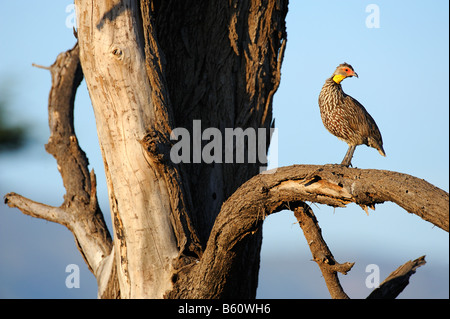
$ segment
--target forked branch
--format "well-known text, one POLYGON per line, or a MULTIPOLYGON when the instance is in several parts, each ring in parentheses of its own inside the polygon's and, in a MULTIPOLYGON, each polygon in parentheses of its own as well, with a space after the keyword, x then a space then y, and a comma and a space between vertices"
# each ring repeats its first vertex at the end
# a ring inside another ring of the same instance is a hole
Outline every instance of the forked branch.
POLYGON ((49 67, 52 77, 52 87, 50 92, 48 109, 49 117, 50 137, 45 149, 56 159, 66 192, 63 204, 59 207, 53 207, 36 202, 14 193, 10 193, 5 196, 5 202, 11 207, 16 207, 27 215, 43 219, 64 225, 73 233, 78 248, 89 268, 96 277, 99 285, 99 297, 118 297, 118 286, 115 282, 114 261, 111 237, 104 221, 103 215, 97 201, 95 172, 88 170, 88 161, 77 140, 74 129, 73 113, 75 96, 78 87, 83 78, 79 57, 78 44, 74 48, 60 54, 53 65, 49 67))
MULTIPOLYGON (((234 271, 233 267, 235 258, 245 258, 245 253, 242 249, 246 240, 257 232, 266 216, 289 207, 299 207, 298 203, 313 202, 338 207, 343 207, 352 202, 361 206, 364 210, 386 201, 394 202, 411 213, 415 214, 448 232, 449 210, 449 197, 448 193, 419 178, 395 172, 378 170, 347 168, 340 165, 295 165, 281 168, 258 175, 243 184, 223 205, 212 230, 207 246, 200 262, 188 270, 184 269, 177 278, 180 282, 189 281, 190 290, 182 292, 175 289, 168 295, 196 298, 232 297, 232 292, 227 296, 227 283, 234 271)), ((344 264, 344 272, 350 268, 349 264, 344 264)), ((327 258, 331 260, 331 252, 327 258)))

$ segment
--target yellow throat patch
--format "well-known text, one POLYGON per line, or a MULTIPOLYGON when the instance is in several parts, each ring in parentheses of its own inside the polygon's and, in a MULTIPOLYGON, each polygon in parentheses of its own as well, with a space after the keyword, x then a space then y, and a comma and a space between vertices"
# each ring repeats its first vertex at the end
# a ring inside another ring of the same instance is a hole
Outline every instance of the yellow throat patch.
POLYGON ((339 84, 342 80, 346 78, 346 76, 345 75, 341 75, 337 74, 339 75, 334 75, 333 77, 333 81, 339 84))

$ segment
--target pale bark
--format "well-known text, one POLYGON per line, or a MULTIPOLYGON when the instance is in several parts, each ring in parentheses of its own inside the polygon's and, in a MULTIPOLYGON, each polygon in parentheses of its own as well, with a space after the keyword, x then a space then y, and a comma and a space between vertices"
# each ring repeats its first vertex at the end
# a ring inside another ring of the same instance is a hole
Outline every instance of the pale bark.
MULTIPOLYGON (((170 158, 170 134, 176 125, 192 131, 193 120, 200 119, 203 127, 217 127, 223 135, 225 128, 272 128, 272 98, 279 85, 281 65, 286 42, 284 19, 287 12, 287 1, 221 1, 107 1, 77 0, 78 46, 59 56, 52 68, 52 89, 49 99, 49 124, 52 133, 46 149, 57 159, 66 190, 65 202, 59 207, 51 207, 10 192, 5 198, 6 202, 26 214, 65 225, 74 235, 78 248, 97 279, 100 298, 253 298, 256 293, 261 241, 261 226, 266 216, 286 208, 295 210, 306 236, 320 242, 320 228, 305 201, 340 207, 354 202, 366 210, 386 201, 391 201, 448 232, 448 194, 421 179, 395 172, 346 168, 339 165, 303 165, 286 167, 258 175, 261 163, 225 164, 186 163, 174 164, 170 158), (94 110, 107 181, 114 237, 110 236, 97 203, 95 174, 87 170, 87 159, 78 144, 73 128, 73 103, 77 86, 81 80, 81 64, 94 110)), ((324 242, 319 245, 310 245, 313 256, 320 266, 333 298, 347 298, 339 284, 336 272, 346 273, 351 267, 350 263, 338 264, 324 242)))
MULTIPOLYGON (((186 11, 174 6, 174 2, 156 2, 142 1, 139 8, 134 1, 99 2, 79 1, 77 5, 78 31, 82 63, 96 117, 98 133, 104 159, 116 238, 115 244, 122 297, 161 297, 163 292, 171 290, 172 265, 180 265, 181 253, 198 257, 201 253, 199 245, 204 246, 221 204, 240 184, 260 170, 258 164, 224 165, 184 165, 186 183, 182 183, 179 168, 169 162, 167 157, 168 137, 172 128, 172 106, 178 126, 191 128, 192 119, 200 118, 203 126, 224 128, 229 127, 269 127, 272 121, 271 108, 272 96, 278 86, 284 42, 279 53, 283 32, 276 33, 278 27, 282 30, 284 23, 283 13, 272 0, 266 8, 255 1, 237 4, 202 2, 185 2, 186 11), (194 101, 186 99, 193 92, 185 92, 186 82, 194 93, 211 85, 205 106, 203 98, 205 91, 194 101), (210 20, 212 28, 206 35, 195 33, 197 27, 205 28, 194 20, 199 17, 210 20), (224 60, 219 68, 215 65, 200 67, 196 61, 204 59, 220 59, 219 51, 224 60), (178 80, 171 77, 180 72, 172 68, 180 62, 186 67, 197 67, 181 75, 178 80), (172 20, 175 12, 184 14, 187 24, 172 20), (187 64, 176 48, 179 44, 188 51, 187 64), (215 22, 222 17, 230 19, 230 27, 215 22), (198 54, 193 58, 189 52, 195 48, 198 54), (169 80, 170 100, 166 84, 166 76, 169 80), (238 31, 237 26, 243 22, 244 29, 238 31), (163 55, 160 46, 164 49, 172 48, 163 55), (183 37, 180 42, 170 36, 183 37), (195 228, 191 223, 189 215, 193 216, 195 228), (191 210, 190 197, 196 209, 191 210), (191 109, 187 117, 184 107, 191 109), (183 84, 180 90, 176 87, 177 83, 183 84), (139 15, 140 8, 142 14, 142 26, 139 15), (177 56, 168 56, 172 52, 177 52, 177 56), (156 41, 156 31, 161 32, 156 41), (189 82, 182 78, 191 76, 189 82), (201 177, 201 182, 191 183, 201 177), (202 77, 192 78, 196 73, 202 77), (200 234, 198 243, 196 231, 200 234), (236 95, 236 100, 228 100, 236 95), (189 189, 197 189, 192 194, 189 189)), ((253 243, 249 243, 249 258, 242 261, 242 267, 251 269, 249 275, 241 279, 253 282, 250 289, 242 285, 247 296, 255 295, 261 242, 260 234, 253 243)))
MULTIPOLYGON (((285 44, 284 20, 287 10, 287 2, 270 1, 266 6, 256 0, 232 3, 203 1, 76 1, 80 59, 95 113, 98 135, 105 168, 114 233, 114 248, 100 254, 91 247, 78 247, 99 281, 99 297, 150 297, 159 298, 172 288, 173 274, 200 258, 215 219, 223 202, 241 183, 259 172, 259 163, 205 165, 204 163, 179 167, 171 162, 168 155, 171 147, 170 134, 176 118, 179 126, 190 128, 194 119, 202 120, 204 126, 217 127, 223 132, 225 127, 260 127, 269 128, 272 122, 272 97, 279 84, 281 65, 285 44), (95 257, 95 268, 89 263, 90 249, 95 257), (170 103, 169 90, 173 98, 175 104, 170 103), (179 73, 180 62, 185 69, 179 73), (205 27, 205 20, 211 28, 205 27)), ((61 209, 48 207, 11 193, 5 197, 9 205, 20 209, 25 213, 63 224, 75 233, 84 231, 77 218, 67 218, 73 213, 72 201, 61 209)), ((236 295, 249 298, 256 294, 261 238, 260 232, 253 242, 247 243, 248 258, 239 261, 239 269, 248 269, 248 274, 240 271, 242 277, 236 295)), ((73 101, 76 87, 66 86, 72 92, 70 104, 65 100, 67 115, 63 115, 62 123, 50 120, 50 129, 57 131, 57 125, 72 127, 68 144, 77 144, 72 125, 65 125, 73 119, 73 101)), ((79 176, 66 174, 74 183, 93 184, 87 200, 96 204, 95 175, 86 174, 86 167, 79 176)), ((76 200, 80 195, 80 190, 72 192, 65 183, 67 197, 76 200)), ((61 161, 62 175, 71 170, 61 161)), ((53 73, 57 77, 65 73, 62 69, 53 73)), ((51 103, 56 103, 50 98, 48 112, 52 114, 51 103)), ((87 239, 92 233, 89 229, 85 229, 87 239)), ((83 164, 84 155, 76 158, 83 164)), ((51 85, 59 85, 56 77, 51 85)), ((58 150, 58 155, 63 155, 65 150, 58 150)))
POLYGON ((80 58, 94 110, 99 138, 106 172, 110 205, 113 217, 116 259, 121 294, 122 298, 161 298, 166 291, 171 289, 172 260, 178 256, 179 249, 172 219, 169 190, 164 178, 152 160, 147 157, 141 142, 149 132, 158 130, 161 119, 156 109, 146 65, 138 5, 136 1, 103 1, 82 0, 76 1, 80 58))
POLYGON ((99 287, 98 292, 99 297, 110 298, 116 298, 119 294, 112 258, 112 240, 97 202, 96 185, 96 179, 94 171, 88 172, 88 160, 78 144, 74 129, 73 110, 76 90, 82 79, 78 45, 72 49, 60 54, 53 65, 46 69, 50 70, 52 78, 52 86, 49 97, 48 109, 50 130, 51 134, 45 149, 56 158, 66 192, 63 204, 59 207, 54 207, 36 202, 14 193, 5 195, 5 201, 9 206, 18 208, 25 214, 64 225, 73 233, 76 244, 87 265, 95 276, 99 287))

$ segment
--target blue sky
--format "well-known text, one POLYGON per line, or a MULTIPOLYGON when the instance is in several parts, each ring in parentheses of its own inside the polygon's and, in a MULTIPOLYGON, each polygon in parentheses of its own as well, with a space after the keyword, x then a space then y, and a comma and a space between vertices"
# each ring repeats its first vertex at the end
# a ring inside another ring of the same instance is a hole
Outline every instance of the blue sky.
MULTIPOLYGON (((287 22, 288 40, 279 89, 274 98, 274 115, 278 132, 278 165, 339 163, 345 155, 347 145, 327 132, 321 122, 317 99, 323 83, 341 62, 351 63, 360 77, 343 80, 344 91, 359 100, 376 120, 382 134, 387 158, 380 156, 376 150, 363 146, 357 147, 352 163, 355 167, 392 170, 420 177, 449 192, 449 164, 448 1, 301 1, 291 0, 287 22), (375 3, 380 11, 380 28, 368 28, 366 6, 375 3)), ((0 195, 13 191, 38 201, 57 206, 61 205, 64 189, 54 159, 43 150, 49 134, 47 123, 47 102, 50 85, 50 75, 48 71, 31 67, 32 63, 50 66, 59 53, 72 47, 75 42, 71 29, 66 27, 68 1, 1 1, 0 25, 0 92, 7 90, 10 97, 9 111, 11 122, 27 123, 32 129, 34 139, 27 148, 19 152, 0 155, 0 195)), ((324 237, 337 260, 356 262, 354 269, 340 280, 351 298, 364 298, 372 291, 365 286, 366 266, 372 264, 379 265, 381 280, 406 261, 426 255, 427 264, 417 270, 401 298, 449 298, 449 255, 448 234, 391 203, 376 206, 368 217, 357 205, 334 209, 324 206, 312 206, 321 226, 324 237)), ((76 248, 71 233, 62 226, 25 216, 18 211, 0 204, 0 298, 96 298, 96 284, 76 248), (65 267, 70 264, 80 265, 80 288, 67 289, 65 267)), ((292 213, 286 211, 268 217, 265 223, 258 298, 330 298, 324 282, 292 213)), ((75 122, 79 140, 97 174, 100 206, 108 214, 107 192, 95 127, 95 122, 86 87, 83 82, 76 99, 75 122)), ((109 213, 105 219, 111 226, 109 213)))

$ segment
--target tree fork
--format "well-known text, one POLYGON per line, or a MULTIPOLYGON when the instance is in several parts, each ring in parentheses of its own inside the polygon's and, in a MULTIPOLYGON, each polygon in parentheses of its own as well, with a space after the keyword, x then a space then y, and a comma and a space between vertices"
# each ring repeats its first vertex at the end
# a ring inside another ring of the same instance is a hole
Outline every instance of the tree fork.
MULTIPOLYGON (((99 283, 99 298, 209 298, 254 297, 256 293, 262 224, 266 216, 289 207, 295 208, 304 224, 314 216, 303 203, 314 202, 340 208, 354 202, 366 210, 386 201, 395 203, 448 232, 448 194, 423 180, 396 172, 347 168, 337 165, 295 165, 260 174, 258 164, 175 165, 169 160, 170 133, 175 125, 189 128, 193 119, 201 119, 207 127, 272 128, 272 97, 278 86, 286 38, 284 21, 287 11, 287 1, 230 1, 106 1, 76 0, 79 47, 57 57, 64 67, 55 66, 55 77, 52 69, 52 93, 59 82, 74 77, 61 88, 69 98, 64 101, 66 109, 59 113, 50 107, 55 104, 51 92, 49 100, 49 120, 53 139, 59 143, 48 142, 47 150, 56 156, 67 192, 62 207, 52 207, 34 202, 14 193, 6 195, 5 202, 27 214, 63 224, 73 232, 79 249, 99 283), (78 53, 93 105, 106 175, 115 237, 111 240, 97 204, 95 174, 87 170, 87 159, 79 147, 73 128, 73 101, 81 70, 78 53)), ((348 271, 350 265, 334 263, 334 271, 348 271)), ((330 251, 322 261, 335 262, 330 251)), ((315 258, 321 260, 319 251, 315 258)))
POLYGON ((52 86, 49 96, 48 111, 51 136, 45 150, 56 159, 66 192, 63 204, 59 207, 53 207, 36 202, 14 193, 10 193, 5 196, 5 202, 11 207, 15 207, 21 210, 24 214, 64 225, 73 233, 78 248, 88 267, 97 279, 99 297, 106 298, 116 298, 120 293, 118 289, 113 263, 111 263, 112 241, 97 200, 96 187, 96 179, 94 171, 88 172, 88 161, 85 154, 80 147, 75 134, 73 116, 74 103, 76 91, 83 77, 79 60, 79 52, 78 43, 70 50, 59 54, 54 64, 48 68, 52 77, 52 86))
MULTIPOLYGON (((415 214, 448 232, 449 210, 449 194, 421 179, 409 175, 396 172, 367 169, 347 168, 340 165, 293 165, 272 170, 254 177, 245 183, 225 202, 215 223, 205 251, 199 263, 182 271, 176 275, 177 280, 175 288, 167 297, 204 298, 232 297, 232 289, 227 285, 234 285, 228 281, 233 272, 233 259, 242 258, 243 242, 250 239, 260 228, 265 217, 284 209, 294 209, 302 202, 313 202, 336 207, 344 207, 350 203, 356 203, 364 209, 387 201, 391 201, 404 208, 410 213, 415 214)), ((329 270, 347 272, 351 267, 351 263, 331 266, 329 270)), ((343 291, 338 291, 335 296, 330 290, 332 296, 345 298, 343 291)), ((332 254, 327 252, 324 260, 331 260, 332 254)), ((328 284, 337 281, 334 279, 326 279, 328 284)))

